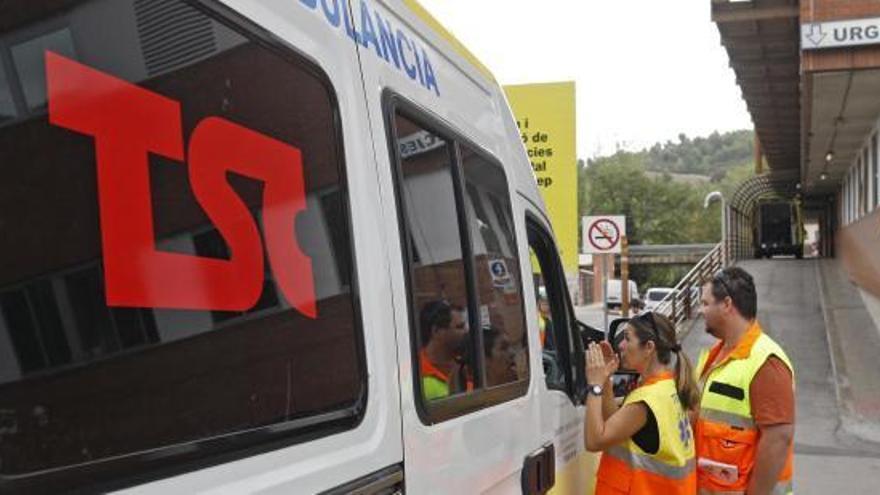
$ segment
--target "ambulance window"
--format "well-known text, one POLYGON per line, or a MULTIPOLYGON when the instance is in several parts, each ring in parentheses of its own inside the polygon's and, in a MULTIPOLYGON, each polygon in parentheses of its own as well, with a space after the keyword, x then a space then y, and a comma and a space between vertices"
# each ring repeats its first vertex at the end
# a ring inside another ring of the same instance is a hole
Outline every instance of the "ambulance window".
POLYGON ((580 351, 572 335, 572 322, 567 299, 565 281, 555 245, 546 230, 530 218, 527 223, 531 261, 532 276, 535 292, 535 304, 538 332, 545 378, 548 389, 561 390, 574 397, 575 383, 579 374, 575 368, 581 361, 575 354, 580 351))
MULTIPOLYGON (((137 475, 141 481, 282 447, 354 427, 364 412, 367 386, 338 109, 332 85, 319 68, 249 27, 233 27, 235 15, 224 10, 223 19, 183 1, 146 2, 141 0, 40 2, 13 0, 4 2, 0 38, 0 398, 0 486, 48 493, 105 481, 123 487, 137 475)), ((432 247, 421 256, 447 256, 432 247)))
POLYGON ((532 280, 534 287, 536 299, 535 304, 539 340, 546 383, 549 389, 565 390, 564 367, 561 363, 555 336, 553 323, 554 319, 547 287, 548 283, 545 279, 534 247, 530 245, 530 255, 532 266, 532 280))
POLYGON ((3 125, 7 121, 16 117, 17 113, 14 99, 8 81, 5 69, 0 63, 0 125, 3 125))
POLYGON ((409 280, 409 300, 414 362, 419 377, 415 386, 423 421, 432 422, 445 420, 523 395, 527 391, 529 374, 527 342, 519 258, 513 230, 512 209, 508 185, 503 168, 447 129, 423 117, 406 103, 395 98, 391 107, 395 138, 393 151, 397 158, 396 187, 409 280))
MULTIPOLYGON (((220 323, 242 317, 246 315, 251 315, 279 306, 279 297, 273 277, 271 268, 269 264, 264 264, 262 289, 259 299, 251 308, 243 311, 212 311, 211 313, 214 323, 220 323)), ((223 237, 217 229, 213 228, 200 233, 193 233, 193 246, 195 253, 202 257, 222 259, 229 259, 231 254, 223 237)))
POLYGON ((399 114, 394 117, 400 163, 398 187, 407 246, 411 246, 410 260, 411 306, 416 332, 420 393, 427 402, 444 399, 473 390, 476 370, 474 353, 470 351, 471 331, 467 315, 469 296, 459 220, 460 213, 456 203, 456 180, 454 176, 452 148, 447 140, 399 114))
POLYGON ((479 304, 486 387, 491 387, 528 378, 528 353, 519 265, 511 217, 511 206, 505 173, 501 166, 485 158, 466 145, 459 144, 460 156, 467 192, 466 201, 471 234, 473 264, 476 277, 477 299, 479 304))
POLYGON ((44 66, 41 62, 46 49, 75 59, 74 47, 70 30, 66 28, 44 34, 12 46, 10 50, 15 67, 15 71, 19 79, 27 107, 32 111, 36 110, 46 105, 46 91, 44 66))

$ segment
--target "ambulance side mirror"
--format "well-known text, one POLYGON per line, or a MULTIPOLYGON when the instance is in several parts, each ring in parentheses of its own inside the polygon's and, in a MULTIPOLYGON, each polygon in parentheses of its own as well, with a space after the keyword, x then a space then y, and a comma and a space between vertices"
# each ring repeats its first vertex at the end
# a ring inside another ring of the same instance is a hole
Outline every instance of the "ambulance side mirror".
POLYGON ((591 342, 599 342, 605 339, 605 333, 602 331, 596 328, 586 324, 580 321, 576 321, 578 332, 582 341, 585 350, 591 342))
POLYGON ((623 330, 625 325, 629 320, 629 318, 616 318, 610 322, 607 334, 608 334, 608 340, 613 350, 619 355, 619 343, 623 340, 624 336, 623 330))

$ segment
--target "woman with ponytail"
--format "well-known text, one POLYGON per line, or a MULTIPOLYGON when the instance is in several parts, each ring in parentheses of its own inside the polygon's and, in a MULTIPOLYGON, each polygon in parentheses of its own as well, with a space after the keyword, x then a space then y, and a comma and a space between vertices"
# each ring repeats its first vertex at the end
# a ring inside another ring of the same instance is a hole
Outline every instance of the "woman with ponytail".
POLYGON ((697 406, 699 398, 690 363, 676 339, 674 325, 664 315, 648 312, 629 320, 624 329, 624 338, 620 345, 620 359, 624 367, 640 373, 639 385, 628 394, 619 409, 614 400, 610 378, 617 369, 619 362, 608 342, 592 343, 587 351, 587 369, 588 393, 585 430, 586 450, 603 453, 597 477, 595 494, 655 494, 688 495, 696 493, 696 479, 694 441, 687 411, 697 406))

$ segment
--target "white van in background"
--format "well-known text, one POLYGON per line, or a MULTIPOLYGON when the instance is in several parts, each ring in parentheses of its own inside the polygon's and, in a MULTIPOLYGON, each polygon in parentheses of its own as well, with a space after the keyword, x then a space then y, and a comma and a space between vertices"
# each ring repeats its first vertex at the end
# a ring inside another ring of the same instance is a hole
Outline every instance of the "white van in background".
POLYGON ((0 51, 0 104, 0 191, 4 239, 0 255, 0 493, 129 490, 134 493, 487 493, 592 493, 597 456, 584 452, 584 350, 550 225, 530 164, 502 90, 491 74, 413 0, 86 0, 57 2, 5 1, 0 37, 9 49, 0 51), (456 361, 450 368, 432 357, 438 352, 456 361))
MULTIPOLYGON (((609 309, 620 309, 622 305, 622 287, 621 280, 617 279, 609 279, 607 282, 607 305, 609 309)), ((629 301, 640 298, 637 285, 633 280, 628 280, 629 301)))
POLYGON ((672 294, 675 290, 674 288, 666 287, 655 287, 654 288, 650 288, 646 291, 644 300, 645 304, 644 311, 654 311, 657 307, 668 295, 672 294))

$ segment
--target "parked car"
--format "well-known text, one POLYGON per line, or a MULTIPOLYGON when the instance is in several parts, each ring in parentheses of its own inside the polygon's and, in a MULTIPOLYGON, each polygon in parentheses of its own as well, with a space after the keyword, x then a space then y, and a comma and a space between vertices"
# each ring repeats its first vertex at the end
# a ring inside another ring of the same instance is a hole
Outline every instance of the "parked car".
POLYGON ((645 302, 645 311, 653 311, 660 303, 664 299, 670 294, 674 292, 675 288, 663 287, 653 287, 655 288, 650 288, 646 291, 644 300, 645 302))

